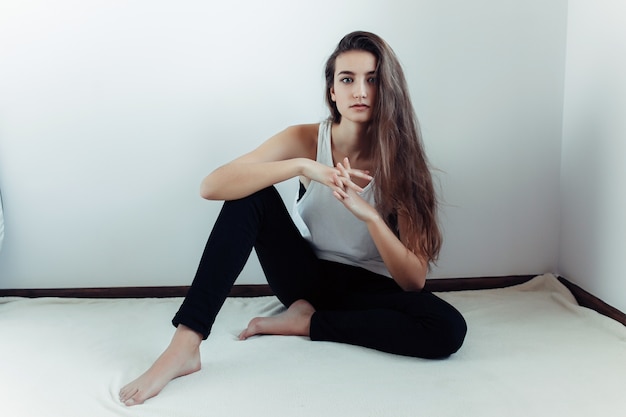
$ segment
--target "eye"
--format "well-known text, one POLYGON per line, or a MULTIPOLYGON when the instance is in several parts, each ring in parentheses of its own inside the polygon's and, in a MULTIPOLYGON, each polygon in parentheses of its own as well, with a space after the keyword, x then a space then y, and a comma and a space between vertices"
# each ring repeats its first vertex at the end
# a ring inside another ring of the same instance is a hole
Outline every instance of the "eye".
POLYGON ((353 79, 349 77, 345 77, 340 80, 340 81, 345 84, 347 84, 353 82, 353 79))
POLYGON ((368 79, 368 83, 375 84, 377 83, 378 79, 375 77, 371 77, 368 79))

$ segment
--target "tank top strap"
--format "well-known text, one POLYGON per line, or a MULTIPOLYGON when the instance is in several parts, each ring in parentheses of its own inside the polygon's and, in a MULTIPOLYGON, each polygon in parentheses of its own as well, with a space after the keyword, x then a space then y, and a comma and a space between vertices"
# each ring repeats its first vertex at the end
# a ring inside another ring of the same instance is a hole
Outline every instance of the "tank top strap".
POLYGON ((318 133, 317 154, 316 158, 317 162, 330 166, 334 166, 332 156, 331 129, 332 131, 332 120, 328 119, 321 123, 318 133))

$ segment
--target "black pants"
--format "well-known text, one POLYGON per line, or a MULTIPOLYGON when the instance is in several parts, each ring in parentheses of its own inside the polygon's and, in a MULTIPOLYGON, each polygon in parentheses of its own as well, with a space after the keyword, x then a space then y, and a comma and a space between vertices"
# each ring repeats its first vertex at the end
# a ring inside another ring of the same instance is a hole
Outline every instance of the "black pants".
POLYGON ((195 277, 185 299, 173 320, 173 325, 183 324, 207 338, 215 319, 233 284, 243 268, 254 247, 268 283, 279 300, 286 306, 299 299, 307 299, 317 310, 311 319, 310 336, 312 340, 333 341, 363 346, 397 354, 427 358, 445 357, 457 351, 462 344, 467 330, 465 320, 454 307, 427 291, 417 292, 405 292, 390 278, 373 273, 361 268, 318 259, 307 241, 300 235, 276 189, 269 187, 242 199, 225 202, 207 243, 195 277))

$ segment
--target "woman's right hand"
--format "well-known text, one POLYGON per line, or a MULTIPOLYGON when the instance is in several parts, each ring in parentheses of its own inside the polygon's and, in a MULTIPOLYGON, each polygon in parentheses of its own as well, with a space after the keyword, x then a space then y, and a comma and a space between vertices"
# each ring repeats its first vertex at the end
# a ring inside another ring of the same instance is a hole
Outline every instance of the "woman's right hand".
MULTIPOLYGON (((203 179, 201 186, 200 193, 203 198, 211 200, 231 200, 241 198, 261 189, 300 175, 317 182, 321 183, 335 191, 344 190, 348 187, 358 192, 363 190, 351 182, 340 181, 341 173, 338 168, 321 164, 315 161, 319 124, 292 126, 273 136, 254 150, 216 169, 203 179)), ((350 176, 372 180, 366 171, 354 169, 348 169, 350 176)))
MULTIPOLYGON (((302 175, 312 181, 315 181, 327 186, 333 191, 345 191, 347 186, 357 192, 361 192, 364 190, 352 181, 341 181, 342 172, 338 168, 325 165, 313 160, 309 159, 303 164, 302 175)), ((349 169, 349 175, 371 180, 372 178, 367 171, 355 169, 349 169)))

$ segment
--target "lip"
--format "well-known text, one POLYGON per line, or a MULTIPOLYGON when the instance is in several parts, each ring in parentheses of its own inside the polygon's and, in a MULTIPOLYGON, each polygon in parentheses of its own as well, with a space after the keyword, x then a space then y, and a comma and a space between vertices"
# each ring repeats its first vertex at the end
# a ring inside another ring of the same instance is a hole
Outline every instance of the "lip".
POLYGON ((359 103, 351 106, 350 107, 356 110, 365 110, 370 108, 370 106, 365 104, 359 103))

